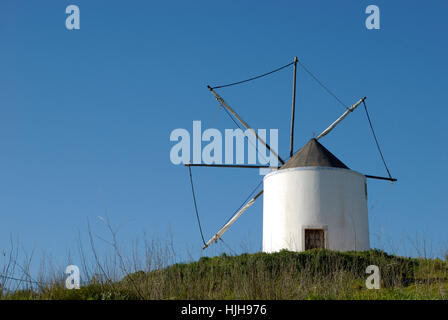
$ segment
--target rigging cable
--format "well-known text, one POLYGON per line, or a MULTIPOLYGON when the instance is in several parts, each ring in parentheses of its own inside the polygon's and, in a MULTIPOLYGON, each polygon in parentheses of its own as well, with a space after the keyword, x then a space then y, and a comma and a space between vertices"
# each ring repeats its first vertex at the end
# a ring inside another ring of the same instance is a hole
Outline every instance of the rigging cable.
POLYGON ((191 170, 191 166, 188 166, 190 179, 191 186, 194 203, 195 211, 196 211, 196 215, 200 232, 203 243, 205 245, 206 243, 204 238, 202 229, 199 216, 197 205, 193 182, 191 170))
MULTIPOLYGON (((200 220, 195 193, 193 180, 192 177, 191 166, 188 166, 189 171, 190 181, 192 192, 193 197, 196 216, 203 244, 206 245, 200 220)), ((232 218, 234 214, 240 210, 243 206, 250 198, 255 192, 261 184, 264 181, 262 181, 258 183, 256 187, 250 194, 246 199, 240 206, 232 215, 228 220, 226 223, 232 218)), ((220 106, 218 110, 218 111, 222 108, 227 114, 239 129, 242 130, 241 126, 238 123, 228 111, 225 107, 223 107, 221 102, 220 101, 220 106)), ((247 140, 252 143, 250 139, 247 140)), ((264 158, 263 155, 259 154, 264 158)), ((258 152, 260 152, 259 149, 258 152)))
POLYGON ((205 127, 210 128, 211 128, 218 115, 221 108, 223 107, 222 104, 220 104, 213 117, 208 125, 208 126, 205 127))
POLYGON ((263 182, 263 180, 261 180, 249 195, 234 212, 224 224, 224 225, 228 223, 235 214, 244 206, 247 202, 255 193, 259 187, 263 182))
POLYGON ((344 102, 343 102, 331 91, 312 73, 306 67, 299 59, 298 61, 299 65, 314 79, 317 83, 341 104, 344 108, 348 109, 348 108, 344 102))
POLYGON ((236 82, 223 85, 217 86, 212 87, 212 89, 216 89, 228 87, 240 84, 254 80, 258 79, 276 72, 288 67, 294 64, 294 61, 283 66, 271 71, 254 77, 244 80, 236 82))
MULTIPOLYGON (((240 130, 244 131, 243 129, 238 123, 229 111, 223 106, 222 102, 218 101, 220 102, 220 108, 222 108, 230 118, 240 130)), ((268 162, 266 158, 257 147, 256 144, 257 139, 255 139, 255 144, 248 136, 248 141, 255 149, 261 157, 266 163, 268 162)))
MULTIPOLYGON (((223 107, 222 109, 223 109, 235 124, 240 130, 245 131, 242 128, 230 113, 227 109, 228 108, 223 107)), ((222 102, 220 102, 220 106, 222 107, 222 102)))
POLYGON ((376 143, 377 148, 380 154, 382 161, 389 176, 389 178, 392 178, 389 170, 386 163, 384 158, 378 141, 369 115, 365 101, 364 99, 363 101, 364 109, 370 126, 374 139, 376 143))
MULTIPOLYGON (((241 204, 235 211, 228 219, 224 225, 228 223, 232 218, 247 202, 255 193, 259 187, 263 182, 263 180, 261 180, 249 195, 241 204)), ((222 241, 224 245, 236 255, 235 251, 228 245, 225 243, 221 235, 221 237, 218 239, 222 241)))
MULTIPOLYGON (((244 83, 258 79, 279 71, 292 65, 296 62, 292 62, 271 71, 251 78, 244 80, 222 85, 211 87, 213 89, 218 89, 232 86, 244 83)), ((297 60, 297 61, 302 68, 328 93, 340 103, 344 108, 348 109, 347 105, 326 86, 299 60, 297 60)))
POLYGON ((375 202, 372 203, 369 210, 369 214, 371 215, 371 211, 382 201, 386 193, 386 192, 390 190, 390 186, 394 187, 392 186, 395 184, 391 183, 390 184, 386 184, 386 185, 383 189, 379 196, 376 198, 375 202))

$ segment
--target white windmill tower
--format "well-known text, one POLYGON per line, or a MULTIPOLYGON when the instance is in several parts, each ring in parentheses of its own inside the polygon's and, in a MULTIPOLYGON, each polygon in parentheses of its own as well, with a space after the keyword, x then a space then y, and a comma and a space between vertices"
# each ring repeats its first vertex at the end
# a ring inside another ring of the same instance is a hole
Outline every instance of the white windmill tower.
MULTIPOLYGON (((302 251, 314 248, 324 248, 341 251, 361 251, 370 249, 368 219, 366 178, 370 178, 394 181, 385 165, 389 178, 361 174, 349 168, 321 144, 317 141, 327 134, 350 113, 363 103, 381 157, 385 163, 369 117, 365 103, 365 97, 346 109, 342 115, 317 137, 312 139, 294 154, 293 149, 296 75, 297 63, 323 86, 296 57, 293 62, 266 74, 232 84, 237 84, 259 78, 294 64, 293 96, 291 126, 290 157, 288 161, 284 161, 224 100, 212 87, 208 87, 222 106, 259 140, 274 155, 279 159, 281 165, 263 178, 263 189, 239 209, 229 220, 208 242, 204 242, 204 250, 212 243, 217 242, 236 220, 263 194, 263 252, 273 252, 285 249, 292 251, 302 251)), ((200 164, 186 164, 190 170, 192 166, 254 168, 263 168, 268 166, 200 164)), ((195 207, 197 213, 196 200, 195 207)))

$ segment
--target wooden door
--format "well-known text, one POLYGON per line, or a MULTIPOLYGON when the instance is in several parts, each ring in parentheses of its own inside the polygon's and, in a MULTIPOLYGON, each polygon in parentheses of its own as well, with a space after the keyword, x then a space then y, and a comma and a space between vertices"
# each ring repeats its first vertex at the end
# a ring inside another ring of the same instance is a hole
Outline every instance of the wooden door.
POLYGON ((305 229, 305 250, 307 250, 317 248, 325 248, 325 234, 323 229, 305 229))

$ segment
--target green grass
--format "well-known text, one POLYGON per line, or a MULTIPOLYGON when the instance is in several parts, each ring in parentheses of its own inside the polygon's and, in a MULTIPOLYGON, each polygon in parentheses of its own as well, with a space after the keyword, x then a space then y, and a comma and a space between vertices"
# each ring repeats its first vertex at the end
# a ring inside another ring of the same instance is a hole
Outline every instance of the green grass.
POLYGON ((100 283, 94 282, 77 290, 66 290, 62 282, 36 290, 23 290, 3 295, 2 299, 80 299, 84 300, 101 299, 448 299, 448 264, 441 260, 404 258, 387 254, 381 251, 373 250, 362 252, 338 252, 326 250, 311 250, 299 253, 285 251, 269 254, 265 253, 247 254, 236 256, 223 255, 211 258, 203 257, 198 262, 175 264, 165 268, 146 273, 142 271, 130 274, 120 281, 100 283), (366 267, 373 264, 379 267, 381 274, 381 288, 377 290, 367 290, 365 283, 367 276, 365 272, 366 267))

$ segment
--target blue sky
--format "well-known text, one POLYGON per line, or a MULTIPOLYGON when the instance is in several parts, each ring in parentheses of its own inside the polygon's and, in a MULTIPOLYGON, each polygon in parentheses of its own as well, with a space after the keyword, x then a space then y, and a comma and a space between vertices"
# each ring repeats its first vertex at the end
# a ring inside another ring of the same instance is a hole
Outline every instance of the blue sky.
MULTIPOLYGON (((77 249, 78 230, 83 241, 87 239, 87 219, 96 235, 108 236, 98 217, 107 215, 114 225, 122 225, 118 235, 125 244, 144 232, 164 238, 171 234, 180 256, 188 247, 194 257, 218 253, 226 248, 219 246, 203 254, 193 205, 187 169, 170 163, 170 132, 178 127, 192 131, 192 120, 201 120, 205 126, 213 120, 218 104, 205 87, 240 80, 288 63, 296 56, 348 105, 365 96, 373 122, 391 172, 399 181, 394 185, 379 181, 369 181, 369 217, 372 246, 406 255, 422 238, 438 254, 448 247, 447 227, 448 221, 445 183, 447 179, 446 120, 448 113, 446 106, 448 56, 446 15, 448 3, 441 1, 239 1, 30 1, 16 0, 0 2, 0 153, 0 249, 8 248, 10 236, 19 238, 24 250, 44 252, 58 259, 77 249), (81 13, 81 30, 70 31, 65 28, 65 7, 71 4, 79 5, 81 13), (364 9, 371 3, 380 7, 381 30, 366 30, 364 9)), ((263 79, 218 91, 255 128, 279 128, 280 155, 288 156, 291 94, 291 68, 263 79)), ((260 180, 257 170, 206 168, 195 168, 193 172, 196 183, 199 209, 206 238, 213 235, 260 180)), ((361 107, 320 142, 352 169, 366 174, 386 175, 361 107)), ((295 146, 296 150, 336 119, 345 110, 299 68, 295 146)), ((262 205, 260 200, 223 237, 235 251, 261 249, 262 205)), ((233 124, 222 111, 212 125, 217 129, 234 128, 233 124)))

